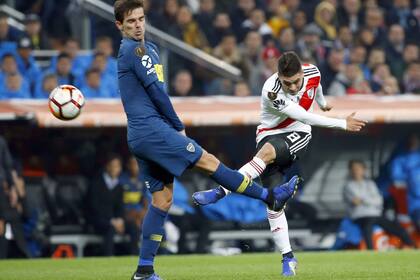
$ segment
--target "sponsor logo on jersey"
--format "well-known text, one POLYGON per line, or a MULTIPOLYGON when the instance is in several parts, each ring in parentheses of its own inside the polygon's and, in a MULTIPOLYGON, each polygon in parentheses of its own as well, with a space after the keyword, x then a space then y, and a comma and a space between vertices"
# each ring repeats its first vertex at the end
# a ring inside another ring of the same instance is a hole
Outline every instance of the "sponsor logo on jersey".
POLYGON ((190 142, 187 146, 186 148, 187 150, 188 151, 192 153, 196 152, 195 151, 195 145, 194 147, 193 143, 190 142))
POLYGON ((274 107, 277 109, 280 109, 280 106, 284 106, 285 105, 285 101, 282 99, 278 100, 275 100, 272 102, 274 107))
POLYGON ((147 69, 151 68, 153 65, 151 58, 147 55, 144 55, 141 60, 143 66, 147 69))
POLYGON ((277 99, 277 93, 275 92, 268 92, 268 98, 273 101, 273 100, 277 99))
POLYGON ((147 71, 147 75, 154 73, 156 73, 156 72, 155 68, 152 68, 147 71))

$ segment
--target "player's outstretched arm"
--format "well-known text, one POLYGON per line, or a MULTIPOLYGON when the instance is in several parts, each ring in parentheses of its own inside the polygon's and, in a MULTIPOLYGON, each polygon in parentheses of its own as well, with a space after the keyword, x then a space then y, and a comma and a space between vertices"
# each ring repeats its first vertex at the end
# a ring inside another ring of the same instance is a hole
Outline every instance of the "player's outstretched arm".
POLYGON ((288 102, 286 106, 282 110, 281 108, 281 113, 288 115, 291 118, 309 125, 316 126, 332 128, 337 128, 345 130, 354 131, 358 131, 366 125, 366 121, 354 118, 355 113, 353 113, 345 119, 340 119, 327 117, 312 113, 308 112, 298 105, 292 102, 288 102))

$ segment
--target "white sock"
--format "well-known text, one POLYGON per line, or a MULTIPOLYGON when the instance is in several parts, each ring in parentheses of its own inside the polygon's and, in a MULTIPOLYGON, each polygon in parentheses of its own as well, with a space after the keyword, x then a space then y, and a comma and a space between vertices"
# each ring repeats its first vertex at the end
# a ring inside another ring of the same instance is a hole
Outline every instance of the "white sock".
POLYGON ((267 208, 267 215, 270 226, 270 230, 271 230, 276 247, 280 250, 282 254, 290 253, 292 250, 290 243, 288 231, 288 225, 285 213, 284 211, 276 212, 267 208))
MULTIPOLYGON (((254 157, 251 161, 246 164, 239 169, 238 172, 253 179, 257 178, 258 177, 263 173, 266 168, 266 166, 265 162, 261 159, 257 157, 254 157)), ((224 190, 227 196, 232 191, 228 190, 222 186, 221 186, 224 190)))

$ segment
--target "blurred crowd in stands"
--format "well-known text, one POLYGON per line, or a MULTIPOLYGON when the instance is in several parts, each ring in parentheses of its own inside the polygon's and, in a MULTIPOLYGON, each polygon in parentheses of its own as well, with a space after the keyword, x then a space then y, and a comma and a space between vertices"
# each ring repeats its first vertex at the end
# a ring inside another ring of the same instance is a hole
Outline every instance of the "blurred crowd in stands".
MULTIPOLYGON (((326 1, 306 0, 232 0, 146 0, 146 12, 150 24, 187 43, 219 58, 241 69, 244 79, 235 83, 171 53, 168 62, 169 69, 168 85, 171 96, 190 96, 225 95, 242 96, 259 95, 264 81, 276 71, 278 57, 285 51, 296 50, 303 61, 316 64, 321 70, 325 95, 339 96, 353 94, 397 95, 404 93, 420 93, 419 23, 420 19, 420 1, 400 0, 330 0, 326 1)), ((107 140, 96 131, 90 132, 101 141, 78 139, 84 132, 73 132, 65 137, 57 131, 47 132, 53 135, 29 133, 31 140, 11 143, 17 152, 14 157, 26 155, 21 168, 14 164, 6 143, 0 137, 0 258, 48 256, 52 254, 49 236, 59 233, 85 233, 101 235, 105 241, 97 254, 111 255, 116 253, 114 242, 117 235, 128 238, 128 245, 122 253, 137 254, 137 242, 145 209, 149 202, 149 196, 138 176, 139 168, 129 152, 120 150, 127 144, 110 129, 107 140), (111 150, 118 151, 119 155, 103 156, 111 150), (124 143, 110 143, 110 139, 121 139, 124 143), (76 226, 61 231, 60 226, 76 226)), ((66 0, 60 1, 46 0, 40 1, 16 0, 16 8, 25 13, 24 33, 9 25, 7 16, 0 13, 0 99, 21 98, 46 99, 53 88, 60 84, 73 84, 81 89, 86 98, 118 98, 116 57, 119 35, 112 23, 92 18, 93 51, 80 53, 80 44, 70 14, 74 15, 76 1, 66 0), (33 55, 33 50, 58 50, 46 65, 41 65, 33 55)), ((365 237, 368 249, 376 246, 369 238, 374 224, 382 224, 389 232, 399 235, 409 247, 420 230, 420 158, 418 137, 412 136, 408 145, 393 153, 383 168, 386 178, 378 188, 365 174, 365 162, 355 161, 349 167, 349 178, 344 195, 348 206, 348 223, 342 227, 348 238, 338 239, 335 249, 357 244, 365 237), (405 219, 399 220, 409 235, 383 217, 384 201, 396 200, 395 212, 405 219), (359 239, 354 243, 353 228, 357 228, 359 239), (357 212, 363 206, 372 212, 361 210, 363 215, 357 212)), ((228 229, 239 228, 239 222, 265 222, 265 206, 250 200, 243 201, 232 196, 204 211, 189 204, 191 190, 202 190, 214 186, 212 181, 204 181, 196 175, 187 176, 184 181, 176 181, 175 204, 170 220, 180 232, 176 238, 179 252, 208 252, 210 221, 220 220, 234 222, 228 229), (195 249, 190 247, 185 233, 193 230, 199 233, 195 249)), ((227 151, 219 157, 230 166, 240 166, 252 152, 254 142, 246 144, 244 139, 235 139, 230 130, 222 141, 215 141, 207 132, 202 142, 208 150, 219 151, 225 146, 227 151)), ((298 219, 309 219, 307 226, 317 218, 315 210, 301 204, 294 209, 291 201, 290 217, 296 212, 309 210, 298 219)), ((112 5, 114 1, 103 1, 112 5)))
MULTIPOLYGON (((53 256, 59 253, 60 245, 52 243, 51 236, 68 235, 92 235, 102 237, 103 242, 97 242, 84 249, 85 255, 138 254, 138 240, 144 215, 150 201, 150 195, 139 176, 140 167, 122 142, 124 131, 109 130, 105 132, 94 131, 96 138, 88 140, 77 140, 82 132, 71 131, 72 138, 60 131, 41 133, 31 140, 31 145, 25 145, 24 141, 15 139, 8 143, 0 136, 0 258, 53 256), (46 143, 45 133, 53 140, 46 143), (8 146, 13 147, 10 152, 8 146)), ((348 172, 339 173, 334 189, 343 189, 343 198, 340 203, 345 205, 346 212, 336 216, 321 217, 319 202, 309 203, 301 198, 306 189, 305 185, 301 186, 298 195, 288 204, 287 213, 290 230, 304 229, 312 233, 333 234, 337 231, 336 241, 332 249, 356 248, 387 249, 385 242, 378 242, 378 229, 396 240, 393 248, 420 246, 420 145, 419 136, 414 134, 394 147, 393 151, 380 168, 380 176, 372 178, 369 168, 372 162, 357 160, 350 161, 348 172)), ((163 253, 211 253, 210 233, 219 230, 235 230, 252 229, 261 231, 268 230, 265 205, 258 201, 239 195, 231 195, 212 206, 198 207, 191 204, 191 193, 213 187, 215 183, 199 173, 189 171, 174 182, 174 201, 166 227, 166 240, 163 253)), ((217 146, 218 155, 225 163, 233 165, 231 158, 243 162, 248 153, 234 152, 233 145, 217 146), (230 153, 243 155, 234 157, 230 153)), ((274 248, 272 242, 258 247, 251 241, 240 242, 234 241, 233 245, 249 251, 260 250, 270 251, 274 248)), ((229 135, 209 138, 205 146, 214 149, 211 143, 227 143, 242 136, 229 135)), ((296 165, 277 179, 283 180, 292 174, 300 173, 300 167, 296 165)), ((245 152, 247 144, 236 143, 238 149, 245 152)), ((330 195, 325 191, 320 203, 330 195)), ((305 245, 297 244, 297 248, 306 249, 305 245)), ((309 183, 314 177, 307 177, 309 183)))
MULTIPOLYGON (((242 81, 237 82, 224 78, 173 53, 169 54, 167 82, 172 96, 230 95, 239 96, 259 95, 264 82, 276 69, 276 61, 282 52, 293 50, 299 54, 303 61, 317 65, 321 69, 323 90, 326 95, 340 96, 357 93, 363 94, 396 95, 403 93, 420 93, 420 59, 419 55, 420 33, 420 2, 415 0, 371 0, 367 1, 353 0, 312 0, 308 1, 292 0, 241 0, 235 1, 195 0, 145 0, 145 7, 148 23, 185 42, 239 68, 242 72, 242 81)), ((1 99, 12 98, 46 98, 48 92, 58 84, 69 83, 78 86, 87 97, 118 97, 116 77, 117 73, 115 57, 119 39, 118 32, 111 22, 104 22, 92 16, 93 54, 79 55, 79 41, 73 38, 80 32, 73 27, 72 17, 77 16, 76 1, 45 1, 16 1, 16 8, 26 13, 24 33, 7 24, 7 15, 0 15, 1 99), (33 49, 59 49, 59 54, 53 57, 45 69, 39 67, 32 54, 33 49)), ((113 1, 104 1, 111 5, 113 1)))
MULTIPOLYGON (((56 256, 60 246, 51 243, 50 236, 64 234, 70 235, 84 234, 100 236, 102 239, 98 246, 85 250, 85 254, 92 255, 138 254, 139 238, 145 212, 150 202, 151 196, 140 177, 140 167, 136 159, 125 150, 116 148, 123 146, 117 139, 124 141, 122 136, 109 139, 104 135, 99 139, 83 142, 71 141, 67 138, 59 137, 60 133, 49 134, 54 140, 46 147, 38 146, 26 147, 17 141, 9 145, 1 135, 0 138, 0 258, 23 257, 56 256), (76 153, 70 152, 76 143, 80 149, 76 153), (9 151, 9 146, 13 147, 14 154, 9 151), (110 149, 119 153, 109 153, 110 149)), ((265 207, 263 203, 241 196, 234 197, 215 207, 209 208, 204 214, 204 209, 191 205, 191 187, 204 189, 214 185, 201 174, 189 173, 180 180, 176 179, 174 183, 174 205, 171 209, 169 218, 165 226, 167 233, 162 253, 207 253, 211 244, 208 240, 212 221, 222 221, 227 223, 227 229, 233 229, 232 223, 265 221, 265 207), (188 231, 197 233, 193 247, 187 236, 188 231)), ((38 137, 34 142, 42 143, 42 137, 38 137)), ((119 136, 123 134, 121 130, 119 136)))

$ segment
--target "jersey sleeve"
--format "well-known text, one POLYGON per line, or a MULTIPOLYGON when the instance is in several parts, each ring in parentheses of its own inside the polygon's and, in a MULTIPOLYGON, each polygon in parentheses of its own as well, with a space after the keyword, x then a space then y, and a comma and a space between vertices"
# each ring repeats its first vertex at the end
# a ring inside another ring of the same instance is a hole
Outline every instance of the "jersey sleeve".
POLYGON ((141 56, 137 54, 138 50, 138 47, 132 47, 130 56, 132 63, 132 67, 138 79, 141 81, 145 88, 146 88, 154 82, 158 80, 158 77, 156 72, 154 68, 154 65, 150 56, 146 54, 141 56))
POLYGON ((292 102, 287 102, 289 103, 284 102, 284 105, 280 106, 279 112, 286 115, 295 120, 300 121, 306 124, 314 126, 326 127, 331 128, 337 128, 345 130, 347 128, 347 124, 345 119, 340 119, 327 117, 320 115, 308 112, 300 106, 292 102))
POLYGON ((264 84, 262 89, 261 96, 264 102, 265 103, 269 105, 269 107, 276 109, 276 110, 280 111, 286 107, 291 101, 286 98, 283 94, 279 93, 279 91, 281 87, 280 80, 276 79, 273 79, 273 77, 270 77, 270 78, 266 80, 264 84))
POLYGON ((323 94, 323 89, 321 84, 319 84, 316 91, 316 95, 315 99, 317 103, 320 108, 324 108, 327 104, 327 102, 323 94))
POLYGON ((285 108, 292 102, 286 98, 282 95, 272 91, 269 87, 265 88, 263 87, 262 93, 262 97, 269 105, 271 107, 279 111, 280 112, 285 108))

